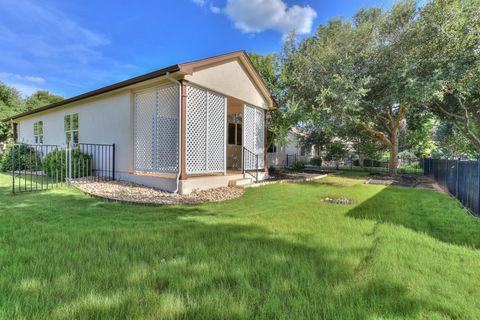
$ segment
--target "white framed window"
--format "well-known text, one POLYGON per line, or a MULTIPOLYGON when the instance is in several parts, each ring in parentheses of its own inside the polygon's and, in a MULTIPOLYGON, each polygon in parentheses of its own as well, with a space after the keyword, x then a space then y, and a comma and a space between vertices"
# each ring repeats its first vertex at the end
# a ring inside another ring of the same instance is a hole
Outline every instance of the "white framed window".
POLYGON ((33 129, 34 135, 34 143, 37 144, 43 144, 43 121, 39 121, 34 123, 34 131, 33 129))
POLYGON ((66 144, 74 143, 78 143, 79 141, 79 129, 78 131, 79 126, 78 117, 78 113, 74 113, 76 114, 65 115, 64 120, 65 140, 66 144))
POLYGON ((277 145, 273 144, 272 144, 268 147, 267 152, 268 153, 277 153, 277 145))

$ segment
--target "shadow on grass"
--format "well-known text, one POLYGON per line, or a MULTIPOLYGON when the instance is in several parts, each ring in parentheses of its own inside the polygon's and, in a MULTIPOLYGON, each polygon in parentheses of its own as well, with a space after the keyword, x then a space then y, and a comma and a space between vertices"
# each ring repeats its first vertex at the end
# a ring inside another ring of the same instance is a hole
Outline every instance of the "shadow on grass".
POLYGON ((220 319, 249 318, 310 318, 363 319, 380 316, 391 317, 413 317, 424 307, 423 302, 410 298, 404 285, 385 280, 362 284, 357 281, 350 262, 343 258, 351 253, 318 245, 313 246, 305 240, 292 236, 280 236, 264 228, 252 225, 236 224, 234 219, 221 222, 207 218, 216 213, 213 206, 176 206, 154 207, 128 205, 103 201, 75 193, 59 190, 33 195, 1 196, 3 213, 0 231, 3 241, 0 263, 0 315, 10 318, 153 318, 159 317, 220 319))
POLYGON ((423 233, 442 241, 453 244, 460 245, 472 246, 476 248, 480 248, 480 220, 472 216, 455 201, 448 196, 444 194, 433 191, 421 189, 414 189, 413 193, 411 188, 403 187, 387 187, 362 203, 352 209, 346 215, 354 218, 367 219, 390 223, 404 226, 415 231, 423 233))

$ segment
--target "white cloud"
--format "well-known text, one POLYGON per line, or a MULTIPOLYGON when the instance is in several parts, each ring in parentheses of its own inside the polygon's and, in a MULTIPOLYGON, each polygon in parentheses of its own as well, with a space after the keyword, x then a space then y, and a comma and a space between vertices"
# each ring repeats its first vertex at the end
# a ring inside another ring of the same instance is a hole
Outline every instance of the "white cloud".
MULTIPOLYGON (((39 74, 48 78, 48 84, 47 89, 66 96, 93 88, 100 83, 110 82, 130 76, 134 72, 138 73, 139 69, 134 66, 122 64, 116 60, 103 55, 103 50, 110 44, 110 40, 105 36, 86 26, 81 24, 71 17, 46 3, 40 3, 34 0, 0 0, 0 71, 7 71, 12 74, 7 80, 4 73, 4 82, 28 85, 36 85, 47 82, 39 74), (62 90, 57 89, 62 86, 62 90)), ((29 88, 23 87, 22 92, 29 92, 29 88)))
POLYGON ((5 41, 2 41, 5 46, 10 45, 13 49, 21 47, 22 52, 26 52, 31 56, 37 58, 46 58, 50 59, 58 57, 67 57, 77 63, 86 64, 92 59, 98 58, 100 55, 96 50, 97 47, 109 44, 109 40, 105 37, 79 25, 61 12, 43 5, 41 6, 36 3, 29 0, 4 0, 0 12, 1 14, 15 21, 16 25, 31 26, 30 28, 12 31, 7 23, 0 27, 0 34, 5 41))
POLYGON ((211 12, 215 14, 219 14, 222 13, 222 9, 213 5, 210 2, 209 8, 211 12))
POLYGON ((289 7, 281 0, 251 0, 247 1, 241 0, 227 0, 226 6, 222 11, 233 21, 236 28, 246 33, 258 33, 270 29, 286 34, 294 30, 299 34, 307 34, 311 32, 313 22, 317 15, 316 11, 308 5, 303 7, 296 5, 289 7))
POLYGON ((25 97, 32 95, 35 91, 45 90, 39 87, 26 84, 18 83, 12 82, 14 83, 8 82, 6 82, 6 85, 16 88, 24 98, 25 97))
POLYGON ((24 76, 25 75, 16 74, 5 72, 0 72, 0 79, 13 79, 18 80, 31 82, 41 84, 41 83, 45 83, 47 81, 45 79, 41 77, 28 75, 24 76))
POLYGON ((192 2, 199 6, 204 6, 206 2, 205 0, 192 0, 192 2))
POLYGON ((45 79, 41 77, 33 76, 25 76, 24 79, 31 82, 38 83, 45 83, 45 79))

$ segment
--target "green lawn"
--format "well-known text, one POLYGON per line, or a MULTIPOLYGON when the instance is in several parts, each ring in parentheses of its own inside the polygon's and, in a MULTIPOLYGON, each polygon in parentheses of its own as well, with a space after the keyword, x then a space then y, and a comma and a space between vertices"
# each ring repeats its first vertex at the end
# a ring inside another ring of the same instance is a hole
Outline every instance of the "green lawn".
POLYGON ((332 176, 313 183, 274 185, 246 190, 245 197, 221 204, 160 207, 127 205, 90 198, 71 188, 31 194, 10 195, 9 175, 0 175, 0 319, 148 319, 191 318, 338 319, 480 319, 480 223, 446 195, 424 190, 364 185, 359 173, 348 176, 332 176), (327 197, 346 196, 356 201, 356 205, 338 205, 321 202, 327 197))

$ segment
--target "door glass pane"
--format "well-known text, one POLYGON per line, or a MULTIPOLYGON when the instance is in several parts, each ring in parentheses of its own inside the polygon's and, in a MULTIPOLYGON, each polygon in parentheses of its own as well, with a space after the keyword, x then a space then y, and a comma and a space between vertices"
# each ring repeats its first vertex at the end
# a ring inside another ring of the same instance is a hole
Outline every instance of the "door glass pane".
POLYGON ((228 128, 228 144, 234 145, 235 143, 235 124, 231 123, 229 123, 228 128))
POLYGON ((242 126, 241 124, 237 124, 237 139, 236 144, 238 145, 242 145, 242 126))
POLYGON ((70 144, 71 140, 71 134, 70 132, 66 132, 66 143, 69 144, 70 144))

